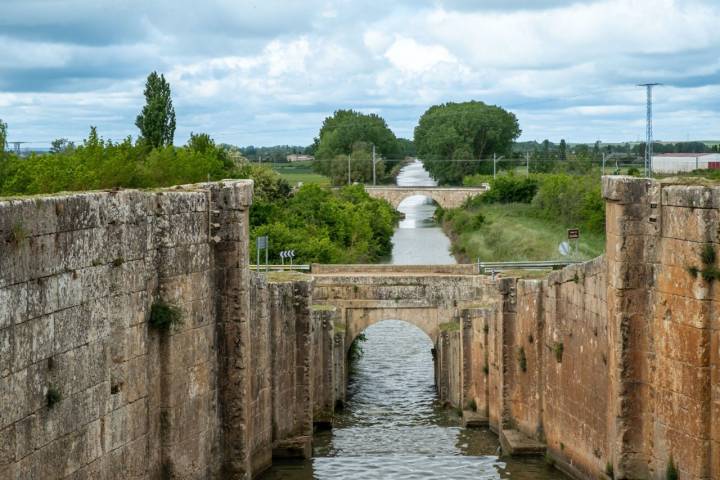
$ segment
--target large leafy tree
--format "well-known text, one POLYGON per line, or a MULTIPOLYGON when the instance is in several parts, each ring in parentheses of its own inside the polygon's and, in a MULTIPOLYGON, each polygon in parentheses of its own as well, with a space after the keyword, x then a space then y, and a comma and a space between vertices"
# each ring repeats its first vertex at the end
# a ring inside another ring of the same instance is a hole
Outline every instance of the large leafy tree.
POLYGON ((376 158, 385 157, 384 165, 375 165, 379 179, 386 169, 400 160, 401 147, 395 135, 389 128, 384 119, 375 114, 365 114, 351 110, 338 110, 332 116, 325 119, 312 149, 316 158, 315 168, 319 173, 330 176, 334 183, 341 183, 347 180, 347 160, 350 155, 351 169, 351 180, 363 182, 372 180, 372 173, 371 150, 375 147, 376 158), (382 172, 377 169, 382 168, 382 172))
POLYGON ((521 134, 517 119, 514 114, 496 106, 487 105, 479 100, 460 103, 447 103, 430 107, 421 117, 414 133, 414 141, 418 156, 422 159, 430 174, 441 184, 460 184, 464 176, 479 173, 487 173, 492 171, 492 161, 487 159, 493 155, 510 155, 513 141, 521 134))
POLYGON ((175 113, 172 103, 170 86, 163 75, 154 71, 147 77, 144 93, 146 103, 136 120, 136 125, 140 130, 142 140, 154 148, 172 145, 176 126, 175 113))

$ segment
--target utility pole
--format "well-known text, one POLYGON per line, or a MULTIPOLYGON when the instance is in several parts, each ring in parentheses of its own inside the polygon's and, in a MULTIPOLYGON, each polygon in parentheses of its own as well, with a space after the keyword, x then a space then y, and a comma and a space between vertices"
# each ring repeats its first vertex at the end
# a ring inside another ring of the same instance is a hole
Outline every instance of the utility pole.
POLYGON ((372 157, 373 177, 373 186, 377 185, 376 184, 376 157, 375 146, 373 143, 372 150, 372 157))
POLYGON ((604 151, 602 154, 602 174, 604 177, 605 173, 606 155, 606 154, 604 151))
POLYGON ((351 167, 350 160, 350 156, 348 153, 347 157, 348 165, 348 185, 352 184, 351 183, 351 167))
POLYGON ((653 142, 652 119, 652 87, 662 85, 659 83, 647 83, 643 84, 638 84, 638 86, 642 86, 646 88, 646 132, 645 163, 645 176, 648 177, 652 176, 652 164, 653 142))
POLYGON ((496 155, 497 154, 493 153, 493 177, 495 180, 496 176, 496 155))
POLYGON ((530 172, 529 165, 529 152, 526 152, 526 162, 527 174, 529 177, 530 172))

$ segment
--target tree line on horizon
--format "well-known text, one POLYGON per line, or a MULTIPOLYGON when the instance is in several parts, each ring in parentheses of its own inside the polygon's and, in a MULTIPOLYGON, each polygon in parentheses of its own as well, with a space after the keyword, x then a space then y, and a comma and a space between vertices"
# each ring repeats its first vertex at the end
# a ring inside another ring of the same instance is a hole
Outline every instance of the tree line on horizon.
MULTIPOLYGON (((135 122, 141 134, 134 140, 129 136, 119 142, 103 139, 95 126, 91 127, 87 138, 77 145, 62 138, 52 143, 52 152, 32 154, 24 158, 5 151, 7 124, 0 122, 0 197, 115 188, 152 188, 230 178, 251 178, 254 182, 254 200, 250 210, 250 237, 270 235, 270 260, 279 263, 279 250, 296 249, 296 261, 307 263, 319 262, 328 263, 374 262, 388 255, 392 247, 391 238, 399 216, 387 202, 371 198, 362 187, 348 187, 337 190, 324 189, 316 185, 306 185, 295 190, 270 167, 246 162, 237 148, 217 144, 207 133, 192 133, 184 146, 173 146, 176 123, 170 87, 163 75, 154 72, 149 75, 144 89, 145 103, 135 122)), ((0 237, 0 247, 10 239, 0 237)))

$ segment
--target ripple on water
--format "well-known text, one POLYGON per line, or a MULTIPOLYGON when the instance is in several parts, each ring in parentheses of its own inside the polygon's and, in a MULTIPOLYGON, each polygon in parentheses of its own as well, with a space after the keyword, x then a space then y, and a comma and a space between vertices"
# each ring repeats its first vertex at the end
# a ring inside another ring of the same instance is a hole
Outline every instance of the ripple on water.
POLYGON ((459 428, 455 414, 438 406, 434 382, 430 340, 422 331, 402 321, 384 321, 366 329, 367 340, 363 345, 364 354, 355 366, 348 389, 349 399, 345 410, 338 415, 333 432, 316 437, 315 458, 302 464, 276 465, 265 478, 274 480, 343 479, 494 479, 545 480, 565 477, 547 468, 542 460, 502 461, 495 455, 498 445, 496 436, 488 431, 459 428))

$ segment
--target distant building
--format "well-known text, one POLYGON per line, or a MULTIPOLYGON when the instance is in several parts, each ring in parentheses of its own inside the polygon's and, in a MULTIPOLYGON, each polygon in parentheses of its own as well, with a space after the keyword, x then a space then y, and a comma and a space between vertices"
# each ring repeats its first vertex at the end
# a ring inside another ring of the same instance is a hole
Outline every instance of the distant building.
POLYGON ((288 154, 286 158, 288 162, 310 161, 314 160, 314 157, 310 155, 298 154, 288 154))
POLYGON ((667 153, 652 156, 652 171, 659 173, 668 173, 687 172, 699 169, 720 169, 720 153, 667 153))

